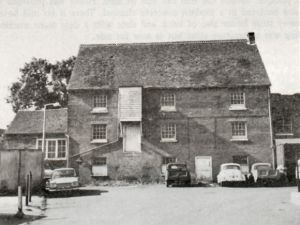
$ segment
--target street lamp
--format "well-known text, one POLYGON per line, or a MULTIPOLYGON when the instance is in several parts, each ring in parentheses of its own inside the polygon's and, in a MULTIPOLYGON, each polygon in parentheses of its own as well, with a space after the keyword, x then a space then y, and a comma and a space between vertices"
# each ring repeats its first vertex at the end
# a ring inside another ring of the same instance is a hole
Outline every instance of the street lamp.
POLYGON ((55 107, 59 107, 61 105, 57 102, 55 103, 53 103, 45 104, 43 110, 44 114, 43 112, 43 127, 42 136, 43 134, 42 139, 42 152, 45 152, 45 137, 46 121, 46 110, 47 106, 51 106, 50 105, 55 107))

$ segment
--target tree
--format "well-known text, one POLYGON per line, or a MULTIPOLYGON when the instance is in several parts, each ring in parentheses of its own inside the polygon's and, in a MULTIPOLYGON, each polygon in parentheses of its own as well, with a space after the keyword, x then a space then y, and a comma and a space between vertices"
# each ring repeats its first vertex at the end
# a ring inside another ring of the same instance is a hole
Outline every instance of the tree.
POLYGON ((53 64, 49 62, 45 59, 41 59, 33 58, 29 63, 25 63, 24 67, 20 69, 21 77, 9 87, 10 91, 10 94, 7 99, 7 102, 12 104, 13 111, 16 112, 21 109, 26 109, 30 108, 39 109, 43 108, 44 105, 48 103, 59 102, 62 107, 67 106, 67 99, 68 95, 67 91, 67 87, 76 58, 74 56, 65 60, 59 61, 53 64))

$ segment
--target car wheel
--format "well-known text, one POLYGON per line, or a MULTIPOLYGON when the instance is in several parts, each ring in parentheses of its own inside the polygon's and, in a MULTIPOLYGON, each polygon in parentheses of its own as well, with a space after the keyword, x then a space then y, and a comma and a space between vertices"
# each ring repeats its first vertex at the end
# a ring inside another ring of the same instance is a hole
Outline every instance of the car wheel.
POLYGON ((168 181, 166 181, 166 187, 169 187, 171 183, 168 181))

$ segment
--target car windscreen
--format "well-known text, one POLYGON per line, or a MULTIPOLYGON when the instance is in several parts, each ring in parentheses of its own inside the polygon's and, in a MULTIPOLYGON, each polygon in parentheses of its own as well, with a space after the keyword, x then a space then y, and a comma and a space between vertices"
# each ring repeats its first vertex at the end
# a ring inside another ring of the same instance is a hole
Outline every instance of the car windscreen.
POLYGON ((240 170, 240 167, 236 165, 226 165, 222 167, 224 168, 222 169, 226 169, 224 170, 229 169, 240 170))
POLYGON ((75 175, 75 171, 73 170, 56 170, 58 171, 54 171, 52 175, 52 179, 66 177, 74 177, 75 175))
POLYGON ((259 165, 255 166, 255 169, 258 170, 269 170, 270 168, 270 166, 268 165, 259 165))
POLYGON ((170 165, 168 166, 168 170, 177 170, 186 171, 187 170, 186 165, 183 165, 177 164, 175 165, 170 165))

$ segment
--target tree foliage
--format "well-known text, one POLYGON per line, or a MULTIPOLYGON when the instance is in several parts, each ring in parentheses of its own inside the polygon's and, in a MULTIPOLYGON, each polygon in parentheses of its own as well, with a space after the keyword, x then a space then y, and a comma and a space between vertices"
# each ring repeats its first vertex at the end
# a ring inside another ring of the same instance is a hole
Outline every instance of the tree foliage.
POLYGON ((33 58, 29 63, 25 63, 24 67, 20 69, 21 77, 9 87, 10 93, 7 99, 7 102, 12 104, 13 111, 16 112, 21 109, 29 109, 27 108, 41 109, 45 104, 50 103, 59 102, 62 107, 67 106, 67 99, 68 95, 67 91, 67 87, 75 61, 75 57, 74 56, 65 60, 59 61, 55 63, 51 63, 45 59, 41 59, 33 58))

